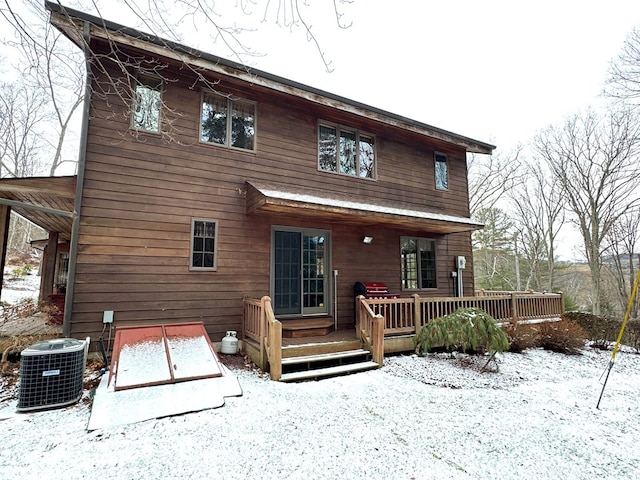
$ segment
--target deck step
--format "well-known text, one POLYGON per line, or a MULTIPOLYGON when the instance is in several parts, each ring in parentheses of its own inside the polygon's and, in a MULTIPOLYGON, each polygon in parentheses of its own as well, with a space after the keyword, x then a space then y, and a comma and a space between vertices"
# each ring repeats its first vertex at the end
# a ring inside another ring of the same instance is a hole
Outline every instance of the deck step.
POLYGON ((286 382, 289 381, 297 381, 323 377, 340 375, 348 373, 353 373, 370 369, 379 368, 378 364, 372 361, 366 361, 357 363, 340 365, 318 369, 308 370, 298 372, 284 373, 281 376, 280 381, 286 382))
POLYGON ((293 365, 305 363, 309 363, 327 361, 335 361, 361 356, 366 356, 370 354, 368 350, 361 349, 352 350, 303 356, 298 356, 282 358, 282 365, 293 365))

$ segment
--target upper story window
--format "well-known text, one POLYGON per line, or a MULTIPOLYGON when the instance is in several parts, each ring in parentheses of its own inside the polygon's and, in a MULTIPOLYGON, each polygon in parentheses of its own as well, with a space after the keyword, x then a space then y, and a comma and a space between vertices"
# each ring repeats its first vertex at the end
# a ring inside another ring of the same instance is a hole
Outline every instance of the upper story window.
POLYGON ((351 129, 325 123, 319 125, 318 145, 319 165, 320 170, 363 178, 375 178, 375 144, 373 136, 351 129))
POLYGON ((142 75, 137 78, 135 87, 134 104, 132 119, 132 127, 137 130, 160 133, 160 115, 162 104, 162 80, 158 78, 142 75))
POLYGON ((251 151, 255 150, 255 113, 256 107, 255 103, 245 100, 237 99, 209 92, 203 92, 202 98, 201 127, 200 140, 203 142, 217 144, 251 151))
POLYGON ((435 153, 435 178, 436 188, 442 190, 447 190, 449 185, 448 178, 448 169, 447 158, 444 154, 435 153))
POLYGON ((435 240, 426 238, 401 237, 400 243, 401 253, 401 283, 403 289, 428 289, 437 287, 435 244, 435 240))
POLYGON ((199 219, 192 219, 191 232, 191 247, 190 270, 215 270, 217 266, 216 250, 217 236, 217 220, 199 219))

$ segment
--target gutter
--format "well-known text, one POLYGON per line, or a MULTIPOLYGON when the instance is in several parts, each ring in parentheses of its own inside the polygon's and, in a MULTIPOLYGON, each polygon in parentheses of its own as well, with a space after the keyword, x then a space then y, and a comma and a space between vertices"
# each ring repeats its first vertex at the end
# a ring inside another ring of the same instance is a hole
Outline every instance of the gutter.
POLYGON ((82 195, 84 182, 88 137, 91 91, 90 38, 90 23, 85 21, 83 25, 83 37, 84 41, 82 46, 85 56, 86 73, 81 132, 77 170, 76 189, 70 245, 69 256, 69 267, 65 298, 65 307, 63 321, 63 335, 70 338, 71 330, 71 321, 77 257, 80 216, 82 201, 82 195))

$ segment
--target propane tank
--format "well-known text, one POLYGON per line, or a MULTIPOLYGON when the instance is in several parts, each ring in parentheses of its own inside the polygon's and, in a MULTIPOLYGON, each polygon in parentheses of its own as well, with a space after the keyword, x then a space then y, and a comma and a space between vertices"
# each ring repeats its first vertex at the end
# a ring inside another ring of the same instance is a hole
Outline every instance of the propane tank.
POLYGON ((236 331, 227 331, 225 336, 222 340, 221 353, 226 354, 236 354, 238 349, 238 340, 236 335, 236 331))

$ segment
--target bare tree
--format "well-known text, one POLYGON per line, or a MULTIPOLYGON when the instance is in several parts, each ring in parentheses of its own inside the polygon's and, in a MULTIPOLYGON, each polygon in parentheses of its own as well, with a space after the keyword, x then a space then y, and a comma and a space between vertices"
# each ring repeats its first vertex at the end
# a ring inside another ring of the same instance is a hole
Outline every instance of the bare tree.
POLYGON ((65 158, 65 147, 71 127, 71 123, 83 100, 84 66, 82 53, 70 44, 50 23, 41 3, 34 0, 25 0, 17 10, 9 0, 5 0, 4 5, 0 12, 6 24, 14 29, 15 40, 5 40, 5 45, 14 49, 19 59, 16 66, 21 78, 21 88, 25 90, 24 96, 38 97, 43 100, 37 104, 40 123, 39 128, 48 133, 39 135, 39 148, 48 155, 49 175, 53 175, 64 162, 75 162, 77 148, 69 149, 69 158, 65 158))
POLYGON ((29 89, 18 83, 0 83, 0 177, 18 177, 34 175, 42 169, 42 138, 44 134, 44 124, 47 119, 46 104, 47 100, 41 91, 29 89))
MULTIPOLYGON (((618 218, 607 235, 606 240, 607 245, 606 250, 608 254, 605 264, 611 271, 619 301, 619 312, 625 312, 636 275, 636 263, 640 261, 640 254, 636 258, 638 244, 640 240, 640 211, 628 211, 618 218)), ((638 318, 638 301, 637 296, 631 310, 631 318, 638 318)))
POLYGON ((515 281, 513 265, 513 224, 506 212, 497 208, 486 208, 478 211, 475 218, 484 224, 484 229, 473 233, 472 239, 473 245, 475 283, 477 288, 505 290, 513 290, 515 286, 515 281))
POLYGON ((637 104, 640 99, 640 25, 629 33, 624 43, 620 54, 610 63, 609 70, 609 74, 605 88, 605 94, 611 97, 630 104, 637 104))
POLYGON ((557 177, 553 176, 538 162, 534 160, 526 165, 526 170, 528 181, 524 183, 517 189, 512 190, 509 195, 515 208, 516 228, 519 233, 518 238, 520 245, 518 251, 523 253, 528 265, 529 271, 525 289, 554 291, 555 286, 554 279, 556 261, 555 252, 557 238, 560 231, 565 222, 564 207, 562 200, 562 190, 558 183, 557 177))
POLYGON ((604 241, 612 226, 626 211, 640 204, 637 189, 637 179, 640 172, 640 163, 637 157, 640 135, 640 124, 630 110, 613 110, 600 115, 590 109, 587 113, 570 116, 561 126, 552 126, 541 132, 534 138, 534 147, 556 178, 563 193, 563 198, 582 236, 585 254, 592 276, 592 291, 593 313, 600 314, 601 298, 600 278, 604 241))
POLYGON ((480 210, 494 208, 506 192, 520 184, 523 180, 523 176, 520 170, 521 166, 520 154, 521 146, 514 151, 503 156, 499 155, 488 156, 484 155, 469 154, 467 158, 467 165, 469 181, 469 192, 470 210, 472 217, 480 210))

